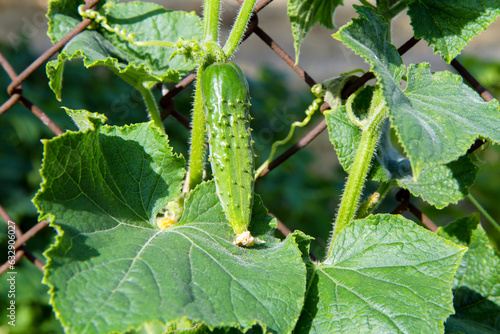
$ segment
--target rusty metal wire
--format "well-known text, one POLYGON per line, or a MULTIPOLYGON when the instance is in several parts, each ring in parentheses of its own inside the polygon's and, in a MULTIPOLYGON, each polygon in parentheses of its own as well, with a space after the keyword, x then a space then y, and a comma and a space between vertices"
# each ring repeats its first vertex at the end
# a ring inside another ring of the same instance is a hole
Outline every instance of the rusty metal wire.
MULTIPOLYGON (((0 52, 0 65, 10 77, 11 81, 6 90, 10 96, 0 107, 0 117, 18 102, 25 106, 37 117, 57 136, 64 132, 38 107, 23 95, 22 83, 30 78, 35 70, 46 63, 49 59, 59 51, 75 36, 87 28, 92 20, 84 19, 81 23, 46 51, 18 75, 5 57, 0 52)), ((258 24, 258 18, 257 13, 273 0, 259 0, 256 4, 252 20, 247 30, 245 38, 253 34, 257 36, 267 45, 309 86, 315 85, 315 80, 308 75, 306 71, 299 66, 295 66, 292 57, 285 52, 274 39, 269 36, 258 24)), ((190 130, 189 120, 174 108, 173 101, 176 95, 191 84, 195 78, 195 74, 189 74, 172 89, 165 92, 159 102, 163 109, 162 120, 171 115, 185 127, 190 130)), ((266 169, 261 173, 260 177, 265 175, 285 161, 316 138, 327 127, 324 119, 284 152, 272 161, 266 169)), ((41 271, 43 266, 42 262, 26 250, 26 242, 49 224, 47 221, 41 221, 24 234, 16 224, 16 262, 25 257, 36 265, 41 271)), ((411 212, 426 226, 431 230, 435 231, 436 225, 417 208, 411 203, 409 191, 401 190, 396 196, 400 204, 392 213, 399 214, 406 210, 411 212)), ((474 89, 482 96, 485 101, 489 101, 494 97, 455 59, 451 64, 474 89)), ((375 76, 370 71, 343 89, 341 98, 346 98, 375 76)), ((402 46, 398 50, 402 56, 419 41, 412 37, 402 46)), ((14 221, 0 204, 0 216, 6 223, 14 221)), ((99 0, 87 0, 84 9, 91 8, 98 4, 99 0)), ((279 220, 279 229, 285 234, 291 233, 289 229, 279 220)), ((0 268, 0 274, 8 270, 10 263, 6 262, 0 268)), ((469 153, 481 146, 483 142, 478 140, 471 148, 469 153)), ((326 103, 321 106, 321 112, 330 107, 326 103)))
POLYGON ((25 249, 25 243, 39 231, 48 225, 47 221, 40 222, 34 226, 24 234, 17 223, 15 223, 11 216, 7 213, 5 209, 0 204, 0 216, 5 222, 7 224, 13 223, 15 227, 16 243, 14 244, 14 248, 16 252, 14 263, 5 262, 0 268, 0 274, 8 270, 10 266, 17 264, 23 256, 36 265, 39 269, 43 271, 43 263, 39 260, 32 254, 25 249))
MULTIPOLYGON (((88 19, 84 19, 84 20, 46 51, 24 70, 18 75, 8 61, 0 53, 0 64, 8 74, 12 81, 7 88, 8 95, 17 96, 10 99, 0 106, 0 116, 13 106, 13 100, 19 101, 26 107, 57 135, 64 133, 43 111, 22 95, 22 91, 21 84, 38 68, 46 63, 55 53, 59 51, 75 36, 87 28, 92 21, 88 19)), ((101 0, 94 0, 87 2, 83 9, 86 10, 96 5, 101 0)))
POLYGON ((410 198, 411 196, 409 191, 405 189, 400 189, 396 195, 396 199, 401 203, 390 213, 393 214, 402 214, 405 210, 409 210, 425 227, 434 232, 438 231, 437 230, 438 226, 423 213, 413 204, 411 203, 410 198))

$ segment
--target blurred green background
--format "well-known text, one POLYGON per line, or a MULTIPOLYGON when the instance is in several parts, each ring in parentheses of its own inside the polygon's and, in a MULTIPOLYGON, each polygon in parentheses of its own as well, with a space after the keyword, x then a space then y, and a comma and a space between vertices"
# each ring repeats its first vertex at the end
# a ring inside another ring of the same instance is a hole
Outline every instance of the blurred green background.
MULTIPOLYGON (((334 150, 324 132, 320 137, 279 167, 257 182, 256 188, 269 210, 291 229, 299 229, 314 237, 311 250, 315 257, 322 258, 346 176, 336 159, 334 150)), ((84 69, 79 60, 66 66, 62 102, 58 102, 49 88, 43 67, 39 69, 23 84, 25 96, 47 113, 61 129, 77 130, 61 108, 84 109, 105 114, 109 124, 118 125, 147 121, 147 115, 140 95, 105 68, 84 69)), ((0 203, 25 232, 37 223, 37 213, 31 201, 39 187, 42 152, 41 139, 53 138, 51 131, 23 106, 17 104, 0 118, 0 203)), ((251 94, 255 148, 258 166, 268 157, 272 143, 285 137, 292 122, 303 119, 305 110, 314 97, 306 87, 289 84, 289 73, 271 66, 265 66, 251 73, 249 80, 251 94)), ((61 328, 48 304, 47 287, 41 283, 42 273, 25 259, 17 264, 16 327, 6 325, 6 308, 0 309, 0 333, 62 333, 61 328)), ((476 153, 483 164, 471 193, 496 220, 500 220, 500 207, 497 203, 500 196, 500 146, 487 144, 476 153)), ((498 98, 500 94, 500 63, 470 57, 460 59, 477 79, 498 98)), ((441 210, 434 209, 414 197, 412 202, 440 226, 476 211, 475 207, 466 200, 441 210)), ((37 56, 26 43, 20 43, 15 50, 10 45, 0 44, 0 51, 18 71, 31 63, 37 56)), ((172 117, 164 122, 173 148, 186 156, 189 132, 172 117)), ((28 242, 28 250, 44 262, 43 253, 54 240, 55 234, 51 228, 46 228, 28 242)), ((192 89, 187 89, 175 99, 176 108, 189 119, 192 93, 192 89)), ((393 189, 376 212, 391 212, 399 203, 393 198, 398 189, 393 189)), ((9 99, 5 89, 11 81, 4 71, 0 71, 0 104, 9 99)), ((294 138, 298 139, 322 119, 318 112, 306 129, 298 129, 294 138)), ((4 278, 0 282, 0 305, 7 305, 7 282, 4 278)), ((0 249, 7 249, 6 224, 0 225, 0 249)), ((368 183, 364 194, 370 194, 378 186, 374 183, 368 183)), ((6 252, 1 252, 0 264, 6 261, 6 252)), ((282 153, 286 147, 276 153, 282 153)))

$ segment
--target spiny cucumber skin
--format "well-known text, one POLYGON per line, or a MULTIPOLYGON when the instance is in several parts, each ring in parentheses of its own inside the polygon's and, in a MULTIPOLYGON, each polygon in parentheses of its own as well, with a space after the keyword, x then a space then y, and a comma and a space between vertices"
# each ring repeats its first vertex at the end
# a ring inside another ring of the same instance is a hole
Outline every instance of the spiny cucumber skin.
POLYGON ((202 76, 202 93, 207 123, 207 129, 209 140, 210 161, 215 182, 218 196, 226 216, 233 229, 237 235, 246 231, 250 223, 253 204, 254 184, 254 156, 249 124, 250 120, 249 109, 250 105, 247 82, 240 68, 235 63, 214 63, 206 68, 202 76))

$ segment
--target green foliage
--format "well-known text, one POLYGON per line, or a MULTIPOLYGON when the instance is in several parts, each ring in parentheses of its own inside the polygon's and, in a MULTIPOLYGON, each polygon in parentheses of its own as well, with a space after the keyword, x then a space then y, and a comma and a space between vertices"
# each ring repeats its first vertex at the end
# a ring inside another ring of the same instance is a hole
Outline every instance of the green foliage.
POLYGON ((166 138, 148 123, 124 127, 98 126, 94 129, 83 132, 69 132, 45 143, 44 165, 41 172, 45 182, 34 200, 43 218, 51 220, 59 232, 58 242, 45 254, 49 258, 44 281, 51 286, 52 303, 67 331, 76 333, 120 331, 140 327, 146 322, 157 320, 175 323, 185 318, 205 323, 211 327, 234 326, 246 328, 256 322, 280 332, 290 332, 300 312, 305 288, 305 269, 296 240, 300 235, 290 237, 283 243, 271 236, 270 218, 260 203, 253 212, 252 227, 253 234, 267 242, 261 249, 246 250, 232 244, 234 237, 216 197, 213 183, 198 187, 188 198, 182 218, 176 226, 160 230, 156 224, 156 217, 162 207, 179 195, 184 163, 183 159, 173 154, 166 138), (126 320, 119 315, 134 309, 126 320), (119 328, 115 319, 121 319, 119 328), (285 286, 289 294, 283 294, 285 286), (82 299, 81 291, 87 291, 82 299), (273 265, 268 259, 275 259, 273 265))
POLYGON ((340 232, 334 241, 332 255, 321 264, 309 264, 309 276, 305 308, 297 326, 296 333, 354 333, 362 332, 405 333, 421 332, 436 333, 443 330, 442 322, 453 312, 450 295, 451 280, 465 249, 451 242, 446 242, 434 234, 401 217, 388 215, 377 215, 358 221, 354 221, 340 232))
POLYGON ((104 115, 97 113, 91 113, 85 110, 73 110, 64 108, 66 112, 71 118, 74 122, 80 131, 93 130, 98 129, 101 125, 106 123, 107 119, 104 115))
POLYGON ((450 63, 472 39, 486 29, 500 14, 500 1, 496 0, 488 0, 484 1, 472 0, 456 0, 450 1, 428 0, 418 0, 410 2, 408 14, 410 17, 414 32, 416 38, 423 38, 433 47, 435 52, 439 52, 446 62, 450 63))
POLYGON ((480 224, 478 213, 458 220, 438 230, 438 234, 456 243, 469 247, 468 251, 464 256, 457 270, 453 284, 455 314, 446 321, 446 333, 492 333, 500 331, 500 260, 499 255, 492 246, 480 224))
POLYGON ((371 70, 379 79, 379 84, 384 90, 386 98, 398 88, 390 84, 393 82, 399 83, 405 72, 405 68, 401 58, 395 46, 390 43, 390 25, 381 15, 377 14, 375 8, 355 6, 359 16, 357 19, 353 19, 350 23, 340 28, 338 32, 332 35, 365 59, 371 65, 371 70))
MULTIPOLYGON (((432 166, 424 169, 420 174, 418 180, 414 180, 411 171, 409 160, 400 154, 393 146, 390 139, 389 124, 386 122, 386 127, 380 139, 377 154, 373 161, 372 169, 370 175, 372 179, 387 182, 394 180, 398 186, 407 189, 414 195, 420 197, 437 208, 442 208, 452 203, 456 203, 467 195, 469 189, 474 182, 478 172, 478 168, 473 157, 464 156, 453 162, 443 165, 432 166)), ((351 148, 356 147, 359 143, 362 131, 348 119, 344 106, 325 112, 329 133, 330 140, 334 146, 341 164, 348 173, 354 161, 356 151, 351 148)))
POLYGON ((295 59, 296 64, 298 64, 301 45, 308 32, 315 24, 319 23, 329 29, 335 28, 333 21, 333 15, 336 7, 343 4, 343 0, 333 0, 329 1, 315 0, 289 0, 287 10, 290 20, 294 39, 295 59))
MULTIPOLYGON (((50 86, 59 100, 61 96, 62 80, 64 64, 68 60, 79 58, 83 58, 84 64, 87 68, 99 65, 105 65, 124 80, 134 87, 151 84, 157 82, 178 82, 182 76, 194 69, 194 63, 185 59, 181 56, 172 57, 175 49, 155 46, 136 46, 101 27, 94 30, 87 30, 79 34, 66 44, 58 59, 47 63, 47 75, 50 80, 50 86)), ((176 42, 180 39, 188 40, 201 37, 201 26, 199 18, 193 13, 188 13, 177 11, 169 11, 156 4, 143 2, 119 3, 109 2, 102 6, 99 12, 104 15, 108 24, 112 26, 119 26, 127 32, 133 32, 135 42, 154 40, 176 42), (172 25, 177 25, 177 29, 169 29, 172 25)), ((49 21, 49 36, 54 43, 61 38, 82 19, 75 11, 74 1, 61 0, 51 2, 48 13, 49 21)))
POLYGON ((427 202, 439 209, 443 208, 452 203, 456 204, 458 201, 463 199, 468 193, 470 188, 474 182, 479 168, 477 166, 474 161, 474 156, 463 156, 457 160, 444 165, 439 165, 430 167, 423 170, 420 175, 418 181, 415 181, 410 174, 398 180, 398 184, 403 188, 408 189, 413 195, 422 197, 427 202))
POLYGON ((408 84, 404 93, 406 99, 394 99, 393 103, 397 104, 392 113, 394 123, 412 163, 413 171, 417 174, 421 169, 434 164, 445 163, 451 161, 466 153, 477 137, 488 138, 495 142, 500 143, 500 135, 497 129, 500 118, 498 101, 494 100, 488 103, 484 102, 478 94, 463 83, 459 76, 446 72, 431 74, 428 65, 410 66, 408 73, 408 84), (482 117, 477 117, 478 113, 482 117))
MULTIPOLYGON (((154 123, 137 114, 123 118, 110 108, 116 100, 97 104, 95 109, 85 106, 93 96, 72 100, 67 111, 75 124, 59 118, 72 130, 43 143, 42 185, 34 200, 41 218, 49 220, 59 235, 46 254, 44 282, 49 286, 50 302, 66 333, 151 332, 204 333, 291 333, 420 332, 497 331, 498 289, 497 256, 475 216, 458 221, 439 233, 453 241, 448 241, 399 216, 369 215, 375 204, 358 220, 353 219, 367 179, 383 182, 381 196, 394 184, 407 189, 439 209, 466 196, 478 173, 477 158, 465 153, 477 137, 499 143, 499 102, 485 103, 455 75, 446 72, 431 73, 428 63, 405 66, 391 40, 391 19, 409 5, 414 28, 424 7, 442 30, 427 33, 436 50, 450 58, 498 15, 500 5, 493 1, 476 4, 467 19, 448 24, 436 10, 443 6, 430 1, 379 1, 355 7, 360 16, 333 35, 367 61, 377 79, 376 85, 362 88, 346 101, 340 96, 344 86, 356 77, 344 77, 324 82, 325 99, 333 109, 325 112, 329 133, 343 167, 349 174, 335 226, 327 229, 337 202, 331 194, 343 188, 339 181, 326 184, 308 173, 311 163, 307 152, 301 152, 298 161, 282 165, 281 175, 275 173, 260 182, 264 200, 278 216, 319 234, 317 245, 299 230, 280 240, 274 237, 277 221, 270 217, 260 197, 254 194, 252 177, 246 178, 244 194, 254 198, 254 204, 231 200, 229 206, 245 205, 247 209, 230 214, 209 175, 204 176, 204 149, 189 153, 201 162, 197 171, 190 165, 187 171, 198 175, 198 182, 184 181, 186 161, 172 150, 187 152, 186 134, 167 124, 168 140, 156 109, 154 83, 162 82, 168 87, 198 67, 195 113, 204 89, 206 106, 219 106, 227 96, 226 118, 248 118, 248 97, 244 81, 226 74, 217 76, 214 93, 212 80, 201 75, 210 63, 233 55, 247 25, 255 1, 245 1, 224 49, 218 43, 219 0, 204 0, 207 17, 201 30, 200 19, 191 13, 169 11, 150 3, 109 1, 86 13, 77 7, 84 1, 52 0, 49 10, 49 36, 55 42, 88 16, 96 21, 68 44, 57 59, 46 66, 51 87, 60 99, 63 68, 70 58, 83 58, 85 67, 104 64, 143 95, 154 123), (247 247, 234 245, 234 221, 239 221, 263 242, 247 247), (326 258, 321 262, 312 262, 308 254, 318 254, 318 244, 330 234, 326 258), (306 183, 315 190, 297 190, 306 183), (463 259, 464 246, 471 248, 463 259), (391 125, 397 137, 391 139, 391 125)), ((254 102, 255 151, 265 156, 273 140, 282 138, 294 118, 302 119, 306 103, 268 76, 262 99, 254 102), (277 129, 269 111, 284 100, 295 107, 277 129), (259 136, 267 127, 272 136, 259 136)), ((333 29, 331 17, 340 2, 290 1, 288 7, 297 54, 304 36, 316 22, 333 29)), ((223 127, 223 136, 211 136, 233 163, 222 177, 229 187, 244 171, 238 164, 249 156, 247 129, 239 123, 223 127)), ((193 128, 202 129, 189 144, 205 147, 205 117, 193 118, 193 128)), ((36 143, 40 135, 19 120, 15 120, 36 143)), ((209 125, 225 122, 207 108, 209 125)), ((453 1, 447 9, 463 10, 465 2, 453 1)), ((109 85, 108 89, 120 92, 124 86, 109 85)), ((34 299, 46 290, 41 289, 26 299, 34 299)), ((25 320, 23 330, 35 321, 25 320)), ((50 331, 51 319, 42 331, 50 331)), ((185 103, 181 112, 191 108, 185 103)))
POLYGON ((371 70, 379 77, 390 112, 391 123, 395 128, 401 143, 410 160, 413 172, 413 177, 416 181, 420 173, 424 168, 453 161, 465 154, 477 137, 488 138, 499 144, 500 134, 496 129, 500 121, 499 106, 498 101, 484 102, 478 94, 463 83, 461 77, 448 72, 430 73, 430 66, 426 63, 409 66, 407 75, 408 79, 407 86, 403 92, 398 88, 405 69, 401 58, 394 47, 386 39, 388 27, 383 18, 365 7, 357 7, 360 17, 341 29, 335 36, 366 59, 372 66, 371 70), (372 29, 376 21, 380 29, 372 29))

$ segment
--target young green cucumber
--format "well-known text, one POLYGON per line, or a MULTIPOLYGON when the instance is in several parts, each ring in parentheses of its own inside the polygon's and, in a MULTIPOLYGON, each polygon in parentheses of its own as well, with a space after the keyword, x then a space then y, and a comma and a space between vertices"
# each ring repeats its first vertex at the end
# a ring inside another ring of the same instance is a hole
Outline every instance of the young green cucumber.
POLYGON ((252 213, 254 190, 254 156, 249 124, 250 120, 249 109, 250 105, 247 82, 240 68, 235 63, 214 63, 206 68, 202 76, 201 88, 206 116, 209 141, 210 159, 218 196, 226 216, 237 236, 235 244, 248 246, 258 241, 250 236, 248 230, 252 213))

